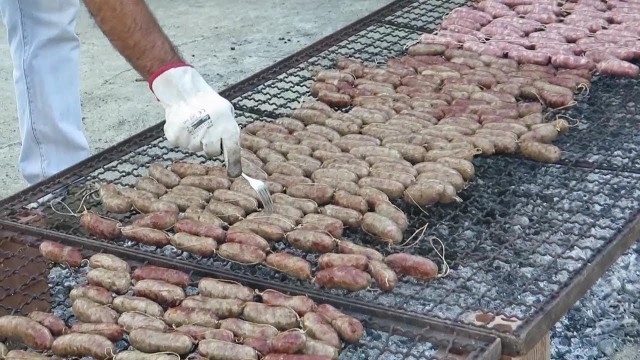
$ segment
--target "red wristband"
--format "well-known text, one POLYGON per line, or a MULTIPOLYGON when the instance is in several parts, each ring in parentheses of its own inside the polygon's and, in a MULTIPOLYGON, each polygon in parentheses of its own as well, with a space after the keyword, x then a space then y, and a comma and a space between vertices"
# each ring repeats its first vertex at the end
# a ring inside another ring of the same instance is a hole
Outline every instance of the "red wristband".
POLYGON ((163 73, 173 68, 181 67, 185 66, 192 67, 192 65, 185 62, 176 62, 178 63, 173 63, 163 66, 154 72, 152 74, 149 78, 148 81, 149 88, 150 88, 153 93, 152 85, 154 80, 163 73))

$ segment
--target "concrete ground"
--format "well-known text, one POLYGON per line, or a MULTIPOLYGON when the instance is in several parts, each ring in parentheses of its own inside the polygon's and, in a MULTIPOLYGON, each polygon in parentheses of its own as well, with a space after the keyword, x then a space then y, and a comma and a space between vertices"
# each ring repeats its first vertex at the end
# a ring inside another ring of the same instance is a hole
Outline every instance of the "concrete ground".
MULTIPOLYGON (((362 0, 350 2, 333 0, 319 1, 304 0, 290 1, 281 0, 265 2, 254 0, 238 1, 206 0, 191 0, 188 7, 169 0, 154 0, 149 3, 165 30, 186 57, 197 67, 216 89, 221 89, 246 77, 390 2, 389 0, 362 0)), ((137 81, 138 76, 122 58, 115 52, 83 8, 79 20, 78 31, 82 44, 81 74, 83 115, 86 132, 94 154, 162 120, 163 112, 149 91, 146 83, 137 81)), ((12 63, 4 34, 0 41, 0 113, 2 117, 0 132, 3 136, 0 142, 0 197, 9 196, 26 186, 19 174, 17 166, 20 145, 12 78, 12 63)), ((613 358, 620 360, 637 359, 640 349, 628 347, 619 351, 613 358)), ((0 25, 0 32, 5 33, 5 28, 0 25)))

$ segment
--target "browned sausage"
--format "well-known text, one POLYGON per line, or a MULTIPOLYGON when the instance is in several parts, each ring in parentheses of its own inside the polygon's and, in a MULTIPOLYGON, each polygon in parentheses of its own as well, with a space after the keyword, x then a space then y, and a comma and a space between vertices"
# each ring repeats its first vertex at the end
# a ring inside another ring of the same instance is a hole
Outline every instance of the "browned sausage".
POLYGON ((33 311, 28 314, 28 318, 36 321, 47 328, 53 336, 59 336, 69 331, 64 321, 54 315, 55 314, 39 311, 33 311))
POLYGON ((162 280, 174 285, 185 287, 191 283, 190 275, 182 271, 151 265, 145 265, 136 269, 132 274, 132 278, 138 281, 143 279, 162 280))
POLYGON ((46 259, 59 264, 65 264, 71 267, 80 267, 82 263, 83 259, 82 255, 79 249, 46 240, 40 244, 39 249, 41 255, 46 259))
POLYGON ((171 228, 179 219, 179 214, 174 212, 154 212, 150 213, 135 216, 133 219, 132 225, 139 227, 147 228, 151 228, 161 230, 166 230, 171 228))
POLYGON ((52 352, 56 355, 64 358, 69 357, 75 357, 79 358, 86 357, 91 357, 95 359, 108 359, 115 351, 115 346, 110 340, 103 336, 96 334, 72 333, 70 334, 62 335, 54 340, 51 347, 52 352))
POLYGON ((89 259, 89 266, 92 268, 103 268, 109 270, 115 271, 130 272, 130 267, 128 263, 115 255, 103 253, 93 254, 89 259))
POLYGON ((72 302, 79 298, 86 298, 94 302, 104 305, 111 304, 113 299, 114 293, 104 288, 103 287, 85 284, 76 287, 70 291, 69 296, 72 302))
POLYGON ((207 339, 199 342, 198 347, 198 353, 208 359, 225 360, 258 360, 258 354, 256 350, 249 346, 237 344, 211 339, 207 339))
POLYGON ((235 318, 229 318, 220 321, 220 329, 224 329, 233 332, 236 337, 246 338, 249 337, 273 338, 279 333, 277 329, 270 325, 264 324, 258 324, 235 318))
POLYGON ((127 272, 113 271, 101 268, 89 270, 86 276, 89 284, 102 287, 119 295, 126 293, 131 288, 131 276, 127 272))
POLYGON ((259 235, 266 240, 270 242, 276 242, 282 240, 284 237, 284 232, 281 227, 271 224, 259 221, 255 219, 245 219, 241 221, 236 223, 231 226, 230 230, 243 230, 250 231, 259 235))
POLYGON ((150 228, 139 227, 133 225, 129 225, 122 228, 122 235, 127 239, 139 243, 151 246, 155 246, 160 248, 170 244, 170 235, 164 231, 150 228))
POLYGON ((82 322, 91 323, 116 323, 118 317, 118 313, 105 305, 103 305, 96 303, 84 298, 77 298, 72 305, 72 311, 77 319, 82 322))
POLYGON ((163 320, 170 326, 174 326, 175 327, 185 325, 197 325, 215 328, 218 324, 218 318, 214 311, 201 308, 191 308, 180 306, 176 306, 166 310, 163 316, 163 320))
POLYGON ((213 311, 216 316, 221 319, 225 318, 238 317, 241 315, 245 302, 244 300, 233 298, 215 298, 199 295, 186 297, 179 306, 187 308, 198 308, 213 311))
POLYGON ((312 275, 311 270, 311 264, 303 258, 282 252, 276 252, 268 255, 265 260, 265 264, 279 271, 287 274, 296 278, 304 280, 311 279, 312 275))
POLYGON ((50 349, 52 345, 54 337, 46 327, 35 321, 27 317, 14 315, 6 315, 1 317, 0 318, 0 338, 14 339, 33 349, 42 351, 50 349))
POLYGON ((266 257, 266 253, 261 249, 254 246, 238 243, 228 242, 220 245, 217 251, 217 255, 222 258, 225 259, 243 264, 255 264, 262 263, 266 257))
POLYGON ((203 278, 199 280, 198 286, 199 292, 202 295, 210 297, 226 299, 239 299, 245 301, 253 301, 254 295, 254 290, 250 288, 234 282, 210 278, 203 278))
POLYGON ((153 329, 139 328, 129 332, 129 343, 136 349, 143 352, 150 353, 169 352, 181 355, 185 355, 191 352, 194 344, 191 338, 186 334, 178 332, 164 332, 153 329))
POLYGON ((133 291, 134 295, 144 297, 154 301, 163 306, 171 306, 176 305, 186 297, 184 290, 180 287, 161 280, 144 279, 137 282, 133 287, 133 291))
POLYGON ((342 346, 339 336, 333 327, 320 315, 314 312, 310 312, 305 314, 302 320, 302 327, 311 338, 318 340, 336 348, 340 349, 342 346))
POLYGON ((399 253, 393 254, 387 256, 384 261, 389 267, 399 274, 406 275, 422 280, 427 280, 434 279, 438 274, 438 267, 434 262, 427 258, 415 255, 403 253, 399 253))
POLYGON ((227 330, 219 329, 215 329, 208 327, 197 325, 182 325, 184 326, 177 327, 175 331, 183 333, 187 335, 197 342, 207 339, 212 339, 229 342, 234 342, 234 334, 227 330))
POLYGON ((344 254, 354 254, 363 255, 372 260, 382 260, 385 258, 382 254, 375 250, 364 246, 358 245, 352 242, 345 240, 340 240, 338 243, 338 252, 344 254))
POLYGON ((224 230, 220 227, 212 224, 205 223, 200 221, 189 219, 180 219, 174 226, 174 231, 187 233, 193 235, 211 238, 218 242, 224 241, 226 234, 224 230))
POLYGON ((370 287, 372 279, 369 274, 361 270, 352 267, 344 266, 340 266, 338 267, 333 267, 322 270, 316 273, 315 278, 315 282, 320 286, 325 287, 330 289, 334 288, 347 290, 352 292, 366 289, 370 287))
POLYGON ((147 314, 154 317, 162 317, 164 313, 164 309, 157 303, 147 298, 128 295, 120 295, 113 299, 112 306, 114 309, 120 313, 129 312, 137 312, 147 314))
POLYGON ((368 259, 365 255, 351 254, 345 254, 327 253, 320 256, 318 260, 318 269, 322 270, 334 267, 347 266, 356 268, 360 270, 366 270, 368 266, 368 259))
POLYGON ((326 232, 335 238, 341 238, 344 230, 344 225, 341 220, 322 214, 317 214, 312 213, 305 215, 301 222, 302 224, 301 228, 308 230, 324 231, 326 232))
POLYGON ((156 318, 148 315, 136 312, 123 312, 117 320, 117 324, 123 327, 126 332, 130 332, 135 329, 140 328, 144 328, 155 329, 161 331, 165 331, 168 329, 168 325, 161 319, 156 318))
POLYGON ((70 331, 74 333, 94 334, 103 336, 113 342, 121 341, 124 335, 124 331, 123 327, 117 324, 111 323, 76 323, 71 327, 70 331))
POLYGON ((272 305, 285 306, 294 310, 299 316, 303 316, 310 311, 314 311, 317 305, 312 299, 305 295, 299 295, 295 296, 287 295, 272 289, 268 289, 263 292, 260 295, 264 304, 272 305))
POLYGON ((335 239, 329 234, 318 231, 299 229, 286 233, 286 240, 294 247, 304 251, 318 253, 325 253, 332 252, 336 246, 335 239))
POLYGON ((363 217, 362 224, 362 228, 365 232, 391 244, 397 244, 401 242, 404 237, 402 229, 392 220, 380 214, 373 212, 368 212, 363 217))
POLYGON ((318 305, 316 312, 325 318, 325 320, 332 324, 342 339, 348 342, 355 343, 359 341, 364 334, 364 328, 361 322, 354 318, 343 313, 331 305, 327 304, 318 305))
POLYGON ((242 315, 245 320, 259 324, 267 324, 272 326, 281 331, 292 329, 298 326, 298 316, 296 312, 288 307, 276 305, 271 305, 255 302, 247 302, 244 307, 242 315))
POLYGON ((372 277, 376 282, 379 288, 385 291, 392 291, 396 287, 398 280, 397 274, 388 266, 382 261, 378 260, 370 260, 368 264, 368 270, 372 277))
POLYGON ((94 212, 88 211, 83 212, 80 218, 80 224, 85 229, 93 236, 107 240, 112 240, 118 238, 121 234, 120 223, 114 220, 104 218, 94 212))

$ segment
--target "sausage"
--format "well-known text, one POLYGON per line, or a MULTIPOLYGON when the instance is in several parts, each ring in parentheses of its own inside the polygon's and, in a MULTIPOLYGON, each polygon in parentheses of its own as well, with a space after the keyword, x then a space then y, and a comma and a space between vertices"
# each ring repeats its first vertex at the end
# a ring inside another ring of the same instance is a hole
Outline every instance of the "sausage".
POLYGON ((275 337, 270 339, 258 338, 252 338, 244 339, 243 344, 252 347, 262 354, 278 353, 287 354, 292 354, 298 352, 303 348, 307 338, 304 332, 298 329, 291 329, 293 330, 282 332, 275 337))
POLYGON ((113 342, 116 342, 122 340, 124 333, 124 329, 120 325, 112 323, 75 323, 70 330, 73 333, 79 333, 100 335, 104 337, 113 342))
POLYGON ((263 360, 332 360, 331 356, 310 355, 298 354, 290 354, 274 353, 270 353, 261 359, 263 360))
POLYGON ((320 256, 318 260, 318 269, 322 270, 327 269, 332 267, 347 266, 356 268, 360 270, 366 270, 368 266, 368 259, 366 256, 357 254, 345 254, 327 253, 320 256))
POLYGON ((129 225, 122 228, 122 233, 125 238, 132 241, 151 246, 154 246, 162 248, 163 247, 170 244, 170 237, 165 231, 149 228, 140 227, 132 225, 129 225))
POLYGON ((48 329, 36 321, 24 316, 12 315, 0 316, 0 338, 16 340, 34 350, 42 351, 50 349, 52 345, 54 337, 48 329))
POLYGON ((175 331, 186 334, 192 339, 197 342, 207 339, 213 339, 232 343, 234 340, 234 334, 227 330, 219 329, 215 329, 208 327, 197 325, 184 325, 176 328, 175 331))
POLYGON ((142 297, 127 295, 120 295, 113 299, 112 306, 114 309, 120 313, 131 312, 137 312, 146 314, 150 316, 159 318, 163 316, 164 312, 163 308, 157 303, 149 299, 142 297))
MULTIPOLYGON (((245 218, 248 212, 239 204, 223 201, 212 199, 205 209, 215 215, 225 222, 229 224, 233 224, 245 218)), ((257 209, 257 201, 254 200, 249 202, 253 205, 251 206, 255 205, 255 209, 257 209)))
POLYGON ((88 285, 81 285, 76 287, 70 291, 69 296, 72 302, 79 298, 85 298, 94 302, 104 305, 111 304, 113 299, 114 294, 110 291, 98 286, 88 285))
POLYGON ((219 189, 227 189, 231 186, 231 181, 227 178, 225 178, 213 175, 191 175, 181 179, 180 184, 183 185, 191 186, 206 190, 206 191, 213 192, 219 189))
POLYGON ((271 305, 255 302, 247 302, 244 307, 242 315, 245 320, 259 324, 267 324, 272 326, 281 331, 292 329, 298 327, 298 316, 295 311, 287 307, 275 305, 271 305))
POLYGON ((285 233, 293 230, 296 225, 296 221, 290 218, 283 215, 272 213, 268 214, 262 211, 250 214, 247 218, 249 220, 253 220, 259 222, 277 226, 285 233))
POLYGON ((314 200, 298 198, 284 194, 273 194, 272 197, 274 204, 278 204, 289 205, 297 208, 305 214, 314 213, 318 213, 318 204, 313 201, 314 200))
POLYGON ((40 243, 39 250, 40 254, 46 259, 59 264, 66 264, 71 267, 80 267, 82 264, 83 258, 79 249, 51 241, 45 240, 40 243))
POLYGON ((166 168, 160 163, 155 163, 149 164, 148 169, 148 175, 166 188, 170 189, 175 187, 179 185, 180 181, 180 176, 174 172, 166 168))
POLYGON ((186 297, 184 290, 180 287, 161 280, 144 279, 137 282, 133 287, 133 291, 134 295, 144 297, 154 301, 163 306, 172 306, 176 305, 186 297))
POLYGON ((311 178, 316 181, 322 178, 332 178, 341 180, 346 181, 356 182, 358 179, 358 175, 351 171, 344 168, 322 168, 317 170, 312 174, 311 178))
POLYGON ((315 310, 317 306, 315 302, 306 295, 299 295, 295 296, 287 295, 272 289, 268 289, 263 292, 260 295, 264 304, 271 305, 284 306, 293 309, 299 316, 303 316, 307 313, 315 310))
POLYGON ((289 163, 296 166, 302 170, 305 177, 311 176, 314 171, 320 168, 322 164, 320 161, 309 156, 292 153, 289 153, 287 156, 289 163))
POLYGON ((310 312, 305 314, 302 320, 302 327, 307 334, 312 338, 327 344, 335 348, 340 349, 342 345, 338 334, 332 326, 320 315, 314 312, 310 312))
POLYGON ((91 323, 116 323, 118 317, 118 313, 106 305, 99 304, 85 298, 77 298, 72 305, 72 311, 77 319, 82 322, 91 323))
POLYGON ((404 232, 408 227, 408 219, 405 213, 390 202, 388 201, 380 201, 375 206, 375 212, 388 218, 394 221, 399 227, 404 232))
MULTIPOLYGON (((181 200, 171 194, 167 194, 163 195, 163 199, 150 198, 143 195, 141 197, 138 192, 138 194, 131 198, 133 203, 133 208, 141 213, 164 212, 172 212, 179 213, 181 209, 177 202, 181 200)), ((181 206, 185 204, 180 203, 181 206)))
MULTIPOLYGON (((401 184, 405 188, 416 182, 415 176, 407 173, 392 171, 386 169, 382 167, 375 168, 377 169, 372 169, 369 176, 376 178, 396 181, 401 184)), ((422 149, 426 154, 426 149, 422 148, 422 149)), ((375 165, 382 164, 388 164, 386 163, 379 163, 375 165)), ((398 164, 396 165, 404 166, 404 164, 398 164)))
POLYGON ((12 350, 7 352, 3 359, 8 360, 46 360, 56 358, 53 356, 49 356, 41 355, 37 352, 21 350, 12 350))
POLYGON ((462 175, 464 179, 468 181, 475 177, 475 168, 473 164, 469 161, 465 159, 448 157, 439 158, 436 162, 441 163, 457 171, 462 175))
POLYGON ((115 346, 110 340, 103 336, 97 334, 71 333, 56 338, 53 342, 51 348, 52 352, 56 355, 64 358, 69 357, 75 357, 79 358, 86 357, 91 357, 95 359, 108 359, 115 351, 115 346))
POLYGON ((208 171, 208 167, 204 165, 200 164, 192 163, 184 161, 179 161, 171 164, 170 170, 182 178, 189 176, 195 176, 206 175, 208 171))
POLYGON ((239 317, 242 313, 245 301, 237 298, 214 298, 198 295, 193 296, 189 296, 181 302, 180 306, 186 308, 190 308, 203 309, 211 311, 220 319, 236 317, 239 317))
POLYGON ((52 335, 57 336, 67 333, 69 329, 66 326, 65 322, 53 314, 45 312, 39 311, 33 311, 28 314, 28 318, 37 322, 46 327, 50 331, 52 335))
POLYGON ((203 237, 208 237, 218 242, 224 241, 226 235, 224 230, 220 227, 212 224, 204 223, 205 222, 189 219, 180 219, 174 226, 174 231, 177 233, 181 232, 203 237))
POLYGON ((393 200, 397 199, 401 197, 405 189, 402 183, 394 180, 380 178, 371 176, 360 179, 357 184, 361 187, 370 187, 382 191, 389 199, 393 200))
POLYGON ((335 240, 331 235, 323 232, 310 230, 296 229, 286 234, 287 241, 294 247, 307 252, 322 253, 332 252, 335 248, 335 240))
POLYGON ((330 205, 330 204, 320 208, 320 213, 322 214, 339 220, 345 225, 352 228, 359 228, 361 224, 362 218, 362 214, 355 210, 335 205, 330 205))
POLYGON ((376 188, 369 186, 364 185, 364 186, 360 184, 360 188, 357 194, 358 195, 364 198, 370 208, 374 208, 376 203, 380 201, 388 201, 389 199, 388 195, 384 192, 376 188))
POLYGON ((434 262, 427 258, 415 255, 403 253, 398 253, 389 255, 385 258, 384 262, 398 274, 410 276, 420 280, 427 280, 434 279, 438 274, 438 267, 434 262))
POLYGON ((211 192, 194 186, 188 185, 178 185, 170 190, 169 193, 172 194, 199 198, 203 201, 209 201, 212 196, 211 192))
MULTIPOLYGON (((302 121, 295 119, 287 117, 282 117, 275 120, 275 124, 277 124, 285 128, 291 133, 295 132, 296 131, 300 131, 305 129, 305 125, 302 121)), ((330 85, 328 84, 322 83, 324 87, 324 85, 330 85)))
POLYGON ((236 337, 243 338, 272 338, 278 335, 278 330, 273 326, 265 324, 258 324, 236 318, 229 318, 220 321, 220 329, 224 329, 233 332, 236 337))
POLYGON ((555 163, 559 161, 561 157, 561 151, 556 145, 542 143, 533 141, 523 141, 520 145, 520 150, 523 156, 530 159, 540 162, 549 163, 555 163))
POLYGON ((172 227, 178 220, 178 213, 164 211, 166 212, 155 212, 139 215, 133 218, 132 225, 136 227, 147 228, 151 228, 161 230, 166 230, 172 227))
POLYGON ((361 146, 363 147, 358 147, 351 149, 349 153, 357 157, 361 158, 365 158, 369 156, 382 156, 394 158, 398 159, 402 159, 403 157, 401 152, 395 149, 390 148, 381 146, 361 146))
POLYGON ((316 185, 326 185, 331 187, 334 191, 346 191, 350 193, 354 193, 358 191, 358 186, 355 182, 351 181, 346 181, 338 178, 326 177, 320 177, 315 182, 316 185))
POLYGON ((121 235, 120 223, 114 220, 104 218, 93 212, 85 210, 80 217, 80 225, 89 232, 93 236, 107 240, 113 240, 117 238, 121 235))
POLYGON ((337 360, 339 357, 339 349, 320 341, 313 339, 307 338, 305 345, 301 352, 306 355, 312 355, 325 357, 333 360, 337 360))
POLYGON ((259 131, 266 129, 270 131, 285 134, 289 134, 289 131, 284 127, 278 124, 273 123, 265 121, 256 121, 246 125, 243 130, 253 135, 254 135, 259 131))
POLYGON ((231 243, 235 243, 242 244, 254 247, 259 249, 264 252, 266 252, 270 249, 270 245, 265 239, 258 235, 252 232, 244 230, 232 230, 227 232, 226 242, 231 243))
POLYGON ((220 245, 217 251, 218 256, 224 259, 244 264, 255 264, 262 263, 266 257, 266 253, 262 249, 249 245, 238 243, 228 242, 220 245))
POLYGON ((364 246, 358 245, 352 242, 346 240, 342 240, 338 242, 338 252, 342 254, 349 254, 362 255, 366 257, 371 260, 382 260, 385 258, 382 254, 375 250, 364 246))
POLYGON ((218 326, 218 318, 214 311, 202 308, 195 308, 189 307, 178 306, 167 309, 164 313, 163 320, 167 325, 175 327, 185 325, 197 325, 214 328, 218 326))
POLYGON ((319 110, 307 108, 298 108, 293 111, 290 115, 290 117, 301 121, 307 126, 313 124, 317 124, 322 125, 325 120, 329 118, 329 116, 319 110))
POLYGON ((89 270, 86 276, 89 284, 102 287, 119 295, 126 293, 131 288, 131 277, 128 272, 114 271, 101 268, 89 270))
POLYGON ((310 125, 307 125, 306 130, 310 132, 318 134, 322 136, 329 141, 333 141, 339 139, 342 135, 337 131, 333 129, 323 125, 313 124, 310 125))
POLYGON ((363 216, 361 228, 367 233, 393 245, 400 243, 404 238, 402 229, 400 227, 397 223, 387 217, 375 212, 368 212, 363 216))
POLYGON ((115 255, 103 253, 93 254, 89 259, 89 266, 92 268, 102 268, 107 270, 123 272, 130 272, 130 267, 128 263, 115 255))
POLYGON ((179 360, 179 356, 170 354, 149 354, 135 350, 126 350, 118 352, 114 357, 113 360, 179 360))
POLYGON ((627 61, 616 59, 609 59, 598 63, 596 66, 596 70, 601 74, 604 75, 636 78, 640 72, 640 68, 638 66, 627 61))
POLYGON ((314 213, 305 215, 301 222, 303 228, 309 230, 324 231, 326 232, 335 238, 339 238, 342 236, 344 225, 341 220, 322 214, 312 214, 314 213))
MULTIPOLYGON (((333 204, 343 208, 350 209, 363 214, 368 211, 368 205, 366 200, 362 196, 352 194, 346 191, 339 190, 334 193, 333 204)), ((360 189, 358 187, 358 192, 360 189)))
POLYGON ((138 190, 145 191, 153 194, 156 196, 161 196, 167 193, 168 189, 163 185, 152 178, 147 176, 137 177, 134 187, 138 190))
POLYGON ((307 280, 312 278, 311 265, 309 262, 302 258, 283 252, 275 252, 268 255, 265 260, 265 264, 270 267, 298 279, 307 280))
POLYGON ((212 238, 194 235, 182 232, 178 232, 171 236, 170 243, 175 247, 180 250, 192 253, 204 257, 209 257, 213 255, 217 249, 218 245, 216 241, 212 238))
POLYGON ((131 345, 136 349, 143 352, 150 353, 169 352, 181 355, 185 355, 191 352, 194 344, 191 338, 186 334, 178 332, 164 332, 153 329, 141 328, 130 331, 128 338, 131 345))
POLYGON ((294 221, 300 219, 306 214, 296 207, 289 205, 278 203, 272 205, 273 213, 281 215, 286 217, 294 221))
POLYGON ((327 304, 322 304, 317 307, 316 312, 320 315, 335 328, 341 338, 345 341, 352 343, 358 342, 364 334, 364 328, 361 322, 354 318, 343 313, 331 305, 327 304))
POLYGON ((317 272, 314 280, 317 285, 331 289, 343 289, 352 292, 366 289, 370 287, 372 279, 368 273, 353 267, 345 266, 339 266, 335 267, 331 267, 317 272))
POLYGON ((191 283, 190 275, 182 271, 151 265, 145 265, 138 268, 133 272, 132 277, 134 280, 139 281, 144 279, 161 280, 177 286, 186 287, 191 283))
POLYGON ((283 229, 279 226, 268 223, 262 222, 255 219, 245 219, 231 226, 230 230, 244 230, 252 232, 259 235, 266 240, 270 242, 276 242, 282 240, 284 237, 284 233, 283 229))
POLYGON ((156 329, 154 330, 164 331, 168 330, 168 325, 162 320, 148 315, 135 312, 123 312, 117 320, 117 324, 121 326, 128 334, 135 329, 139 328, 156 329))
POLYGON ((254 297, 254 290, 240 284, 228 281, 210 278, 201 278, 198 284, 198 290, 201 295, 215 298, 228 299, 239 299, 245 301, 253 301, 254 297))
POLYGON ((199 342, 198 347, 198 353, 208 359, 221 360, 258 360, 259 356, 256 350, 249 346, 237 344, 211 339, 207 339, 199 342))
MULTIPOLYGON (((464 188, 465 184, 464 178, 456 171, 452 169, 448 169, 446 170, 437 171, 435 170, 422 172, 418 177, 418 182, 428 182, 431 180, 438 180, 447 183, 449 183, 458 191, 464 188)), ((487 138, 484 139, 492 142, 493 145, 497 141, 493 141, 487 138)))
POLYGON ((292 197, 299 198, 304 198, 312 200, 317 204, 321 206, 330 203, 332 199, 334 191, 330 186, 323 184, 297 184, 290 187, 286 189, 286 194, 292 197))
POLYGON ((368 264, 368 271, 380 289, 384 291, 392 291, 396 287, 398 280, 397 274, 382 261, 378 260, 370 260, 368 264))
POLYGON ((99 189, 100 199, 101 197, 102 204, 107 211, 115 213, 122 214, 128 213, 131 209, 133 205, 131 199, 123 195, 114 184, 102 184, 99 189))

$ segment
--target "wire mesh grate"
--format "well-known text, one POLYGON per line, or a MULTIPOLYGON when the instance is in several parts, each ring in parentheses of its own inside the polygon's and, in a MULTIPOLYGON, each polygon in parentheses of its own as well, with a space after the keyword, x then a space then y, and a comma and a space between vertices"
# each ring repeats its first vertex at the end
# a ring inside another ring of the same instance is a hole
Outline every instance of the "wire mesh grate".
POLYGON ((469 1, 465 0, 419 0, 414 3, 409 5, 401 11, 395 13, 383 19, 383 22, 394 26, 417 30, 423 32, 432 32, 438 29, 440 22, 449 12, 458 7, 466 5, 469 1))
MULTIPOLYGON (((87 283, 86 275, 90 268, 86 265, 80 268, 71 268, 49 263, 40 255, 37 248, 16 240, 16 236, 4 231, 0 237, 0 254, 2 260, 2 277, 0 277, 0 316, 11 314, 25 316, 35 310, 49 312, 61 319, 70 327, 78 321, 73 313, 69 293, 73 288, 87 283)), ((492 360, 497 357, 489 357, 489 352, 494 352, 495 342, 472 340, 460 336, 448 335, 427 329, 419 329, 378 320, 362 314, 348 313, 362 321, 366 333, 358 343, 345 345, 341 352, 340 359, 408 359, 412 360, 431 359, 443 360, 452 355, 463 355, 465 360, 480 359, 492 360)), ((129 344, 125 338, 115 343, 117 351, 128 350, 129 344)), ((24 349, 24 345, 10 340, 7 344, 11 349, 24 349)), ((197 294, 197 287, 191 286, 184 291, 188 294, 197 294)), ((142 263, 129 261, 133 268, 142 263)), ((192 276, 193 281, 197 281, 200 277, 192 276)))

